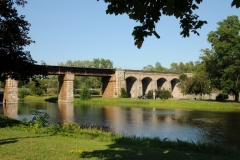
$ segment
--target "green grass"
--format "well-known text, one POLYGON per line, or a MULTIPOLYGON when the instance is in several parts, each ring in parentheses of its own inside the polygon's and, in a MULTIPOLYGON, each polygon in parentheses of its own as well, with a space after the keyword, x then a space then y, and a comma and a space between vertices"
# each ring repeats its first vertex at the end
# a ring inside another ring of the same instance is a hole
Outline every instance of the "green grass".
POLYGON ((13 127, 8 127, 0 128, 0 154, 1 160, 18 159, 62 159, 106 159, 110 160, 119 159, 139 159, 184 159, 195 159, 193 160, 212 159, 225 160, 229 159, 234 160, 240 158, 240 152, 237 148, 212 144, 197 144, 179 141, 174 142, 165 140, 161 140, 157 138, 152 138, 126 137, 122 135, 117 135, 110 132, 104 132, 100 130, 92 129, 82 129, 76 124, 71 124, 59 125, 44 127, 40 127, 36 124, 28 122, 21 123, 8 119, 8 122, 4 117, 0 117, 0 122, 3 120, 6 124, 10 124, 13 127))
POLYGON ((106 105, 118 106, 137 107, 147 107, 166 108, 170 108, 175 109, 173 108, 184 109, 206 110, 213 111, 240 111, 240 103, 236 102, 219 102, 215 101, 185 100, 164 100, 156 99, 158 100, 148 99, 142 99, 122 98, 92 98, 91 100, 87 101, 82 101, 78 99, 74 99, 74 103, 81 103, 88 104, 101 105, 99 106, 106 105))
MULTIPOLYGON (((100 96, 91 96, 93 97, 89 100, 85 101, 81 100, 80 99, 75 97, 74 102, 72 103, 79 104, 88 104, 97 106, 110 105, 114 106, 139 107, 147 107, 166 108, 170 108, 187 109, 203 110, 216 111, 240 111, 240 103, 238 102, 222 102, 202 100, 203 101, 197 100, 164 100, 156 99, 158 100, 149 99, 145 99, 123 98, 103 98, 100 96)), ((36 102, 41 101, 53 102, 57 102, 57 96, 55 95, 49 95, 45 96, 29 96, 25 97, 25 102, 29 102, 34 101, 36 102)))
POLYGON ((33 96, 29 95, 24 98, 24 102, 39 102, 43 101, 52 102, 57 102, 57 96, 55 95, 49 95, 37 96, 33 96))

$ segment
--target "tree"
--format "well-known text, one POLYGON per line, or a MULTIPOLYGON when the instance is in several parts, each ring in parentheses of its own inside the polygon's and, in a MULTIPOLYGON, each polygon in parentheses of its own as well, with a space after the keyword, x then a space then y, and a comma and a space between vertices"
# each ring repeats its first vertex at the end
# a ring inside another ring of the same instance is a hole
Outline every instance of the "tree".
POLYGON ((180 74, 179 79, 179 81, 178 86, 183 94, 188 94, 193 95, 193 94, 197 95, 210 94, 209 85, 210 87, 209 78, 206 74, 205 74, 201 72, 197 73, 196 72, 193 76, 189 77, 185 74, 180 74))
MULTIPOLYGON (((91 61, 87 60, 82 60, 84 61, 79 60, 75 61, 67 60, 66 63, 65 63, 62 62, 57 65, 64 66, 71 66, 78 67, 95 68, 113 68, 113 62, 108 59, 102 59, 96 58, 91 61)), ((85 86, 88 88, 101 88, 101 77, 95 77, 77 76, 79 77, 75 77, 74 82, 74 88, 82 88, 85 86)))
POLYGON ((19 16, 15 7, 14 4, 24 7, 27 2, 24 0, 15 0, 15 2, 12 0, 1 0, 0 3, 0 80, 3 81, 9 77, 19 80, 28 81, 30 77, 32 77, 40 73, 43 74, 45 73, 42 67, 37 69, 35 65, 36 61, 34 61, 28 51, 24 51, 24 47, 34 42, 28 35, 30 24, 23 18, 26 18, 22 15, 19 16))
POLYGON ((47 92, 48 84, 47 79, 42 79, 42 77, 41 76, 37 76, 36 78, 32 80, 27 84, 26 83, 25 87, 30 89, 31 93, 31 94, 40 96, 47 92))
POLYGON ((155 92, 156 96, 155 94, 155 98, 159 98, 164 100, 170 98, 172 98, 171 92, 170 91, 163 88, 163 89, 160 88, 156 90, 149 90, 147 94, 147 96, 149 99, 153 99, 153 92, 155 92))
POLYGON ((202 96, 204 94, 210 94, 209 91, 209 85, 208 76, 199 74, 195 74, 197 75, 193 75, 192 77, 188 77, 187 80, 186 91, 185 89, 186 94, 191 94, 200 95, 202 96))
POLYGON ((222 21, 217 23, 219 26, 216 31, 211 31, 208 35, 208 42, 211 43, 212 49, 202 49, 203 55, 200 57, 203 61, 205 63, 206 71, 209 75, 211 80, 211 85, 218 89, 219 89, 226 93, 231 93, 235 95, 235 101, 239 101, 240 83, 240 22, 237 16, 230 16, 222 21))
MULTIPOLYGON (((182 30, 180 33, 183 37, 189 37, 191 31, 195 34, 199 35, 198 31, 203 25, 207 23, 206 21, 198 20, 198 15, 194 14, 194 10, 199 9, 198 5, 203 1, 201 0, 144 0, 104 0, 108 5, 106 12, 108 14, 116 14, 114 15, 122 14, 127 14, 129 18, 137 22, 141 22, 139 26, 135 26, 132 33, 135 41, 135 45, 139 48, 141 48, 144 38, 150 36, 154 35, 158 38, 161 38, 155 30, 155 26, 160 20, 161 16, 165 15, 166 16, 173 16, 179 19, 182 30)), ((231 6, 235 6, 236 8, 240 7, 240 0, 233 0, 231 6)))
POLYGON ((92 62, 94 67, 97 68, 103 68, 112 69, 113 67, 113 62, 108 59, 103 59, 95 58, 95 60, 94 58, 92 62))
POLYGON ((155 67, 151 65, 146 65, 148 66, 143 67, 143 70, 149 71, 153 71, 166 72, 168 71, 168 69, 164 67, 158 62, 156 62, 155 65, 155 67))
POLYGON ((172 65, 169 66, 171 66, 169 70, 170 72, 185 73, 191 73, 193 72, 197 69, 198 65, 197 67, 197 62, 193 63, 195 62, 190 61, 185 64, 183 62, 179 62, 179 64, 174 62, 170 64, 172 65))
POLYGON ((180 87, 180 90, 183 95, 187 93, 187 78, 188 78, 186 74, 182 73, 181 73, 178 80, 178 84, 177 85, 179 89, 180 87))
POLYGON ((80 94, 80 99, 83 100, 87 100, 91 99, 91 95, 90 91, 87 87, 83 87, 83 88, 80 94))
POLYGON ((20 100, 24 100, 25 97, 29 94, 26 88, 20 88, 18 92, 18 97, 20 100))
POLYGON ((120 93, 121 91, 120 98, 128 98, 128 95, 125 89, 123 88, 121 88, 121 89, 120 93))

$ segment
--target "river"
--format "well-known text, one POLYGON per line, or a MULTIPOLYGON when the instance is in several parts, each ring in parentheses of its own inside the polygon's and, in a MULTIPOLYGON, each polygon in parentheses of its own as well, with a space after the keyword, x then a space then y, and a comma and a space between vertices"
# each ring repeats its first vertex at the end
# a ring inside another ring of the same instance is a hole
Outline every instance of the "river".
POLYGON ((59 103, 35 102, 29 103, 9 104, 5 106, 0 103, 0 115, 4 115, 12 118, 21 120, 25 118, 30 120, 33 116, 32 113, 36 110, 50 114, 50 123, 60 123, 75 122, 79 124, 89 126, 93 125, 111 129, 114 133, 122 133, 126 135, 133 135, 137 136, 166 138, 170 140, 178 140, 193 142, 207 142, 218 143, 240 147, 240 111, 224 112, 202 111, 195 110, 173 109, 154 107, 131 107, 109 106, 104 106, 84 105, 69 103, 59 103))

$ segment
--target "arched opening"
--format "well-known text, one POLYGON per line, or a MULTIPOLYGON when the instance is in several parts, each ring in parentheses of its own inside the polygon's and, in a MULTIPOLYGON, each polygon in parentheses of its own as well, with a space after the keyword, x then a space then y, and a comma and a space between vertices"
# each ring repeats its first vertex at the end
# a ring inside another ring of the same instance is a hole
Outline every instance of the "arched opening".
MULTIPOLYGON (((164 88, 164 84, 167 80, 165 78, 161 78, 157 80, 157 88, 159 89, 160 88, 164 88)), ((165 87, 165 89, 166 89, 166 88, 165 87)))
POLYGON ((174 89, 177 83, 178 83, 178 79, 176 78, 175 78, 171 80, 171 91, 174 91, 174 89))
POLYGON ((143 93, 142 91, 143 94, 147 94, 148 90, 152 89, 151 88, 149 84, 151 83, 152 79, 148 77, 147 77, 143 79, 142 80, 142 89, 143 93))
POLYGON ((130 77, 126 78, 126 91, 128 95, 128 97, 133 97, 134 95, 134 89, 135 91, 134 87, 135 89, 137 85, 136 84, 136 80, 138 80, 134 77, 130 77))
POLYGON ((180 91, 178 87, 176 86, 178 82, 178 80, 179 79, 175 78, 171 80, 171 87, 172 95, 174 98, 179 97, 183 96, 182 95, 181 96, 180 91))

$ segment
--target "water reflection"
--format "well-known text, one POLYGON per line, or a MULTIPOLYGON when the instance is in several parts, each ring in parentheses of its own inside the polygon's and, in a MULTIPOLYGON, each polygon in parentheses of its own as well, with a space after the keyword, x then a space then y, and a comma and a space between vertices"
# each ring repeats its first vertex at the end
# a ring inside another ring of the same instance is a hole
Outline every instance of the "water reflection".
POLYGON ((3 107, 4 116, 6 116, 10 118, 17 119, 18 119, 18 113, 17 115, 18 111, 18 104, 16 103, 10 103, 8 104, 4 104, 3 107))
POLYGON ((61 118, 59 119, 61 120, 60 123, 63 123, 74 122, 74 110, 73 103, 58 103, 58 107, 61 118))
POLYGON ((208 142, 221 143, 239 146, 240 144, 240 112, 215 112, 174 109, 144 108, 133 107, 129 108, 114 106, 99 106, 81 105, 70 103, 20 103, 18 104, 9 104, 0 108, 0 115, 4 115, 16 119, 22 119, 24 118, 31 119, 33 111, 36 110, 48 113, 50 116, 50 123, 58 123, 75 122, 82 125, 96 125, 110 128, 117 133, 123 133, 127 135, 134 135, 139 136, 167 138, 171 140, 179 139, 184 141, 203 142, 208 142))

